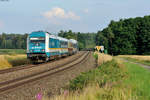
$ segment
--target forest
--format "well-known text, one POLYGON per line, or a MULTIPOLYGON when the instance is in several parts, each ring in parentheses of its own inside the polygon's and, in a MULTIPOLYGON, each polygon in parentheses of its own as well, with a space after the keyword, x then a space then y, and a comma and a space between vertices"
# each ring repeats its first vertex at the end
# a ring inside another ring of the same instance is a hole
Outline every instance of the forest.
POLYGON ((118 21, 111 21, 107 28, 103 29, 102 31, 98 31, 96 38, 96 44, 99 45, 104 45, 106 50, 108 50, 109 54, 114 55, 125 54, 132 55, 130 54, 145 55, 150 54, 150 16, 143 16, 145 17, 140 17, 125 19, 121 19, 118 21))
MULTIPOLYGON (((105 47, 105 49, 107 49, 109 54, 113 55, 126 54, 130 55, 132 54, 145 55, 150 54, 150 16, 143 16, 145 17, 140 17, 124 19, 120 19, 119 21, 114 21, 112 20, 108 26, 102 30, 97 32, 98 33, 86 33, 76 32, 72 32, 72 30, 66 31, 61 30, 57 35, 68 39, 76 39, 78 42, 79 48, 80 50, 86 48, 93 48, 97 45, 104 45, 105 47)), ((3 33, 1 34, 0 35, 0 49, 26 49, 26 39, 28 34, 9 34, 3 33)))
POLYGON ((26 49, 26 43, 27 35, 29 34, 12 34, 14 33, 10 34, 9 34, 4 33, 0 34, 0 49, 26 49))

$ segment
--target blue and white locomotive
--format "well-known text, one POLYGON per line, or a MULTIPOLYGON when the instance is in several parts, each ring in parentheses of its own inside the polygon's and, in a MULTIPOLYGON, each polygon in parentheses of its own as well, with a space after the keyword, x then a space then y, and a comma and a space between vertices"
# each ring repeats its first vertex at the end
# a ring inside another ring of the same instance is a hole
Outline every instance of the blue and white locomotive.
POLYGON ((40 61, 38 60, 46 61, 50 61, 48 60, 53 59, 65 56, 71 55, 77 52, 78 50, 78 42, 76 40, 72 39, 69 40, 64 38, 53 35, 50 34, 50 33, 42 31, 37 31, 39 32, 32 32, 32 33, 28 35, 27 40, 27 58, 33 61, 40 61))

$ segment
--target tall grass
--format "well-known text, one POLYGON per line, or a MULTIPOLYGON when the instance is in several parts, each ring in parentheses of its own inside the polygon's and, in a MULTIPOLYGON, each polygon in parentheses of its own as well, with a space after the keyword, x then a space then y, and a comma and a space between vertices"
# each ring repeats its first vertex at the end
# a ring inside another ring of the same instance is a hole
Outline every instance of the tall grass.
POLYGON ((132 100, 133 96, 131 92, 132 92, 130 88, 128 88, 121 86, 122 80, 126 79, 127 77, 126 69, 125 68, 120 61, 117 61, 114 59, 111 61, 106 62, 97 68, 88 72, 83 73, 76 78, 72 80, 67 88, 65 88, 61 95, 59 95, 53 98, 48 98, 44 97, 44 100, 132 100))
POLYGON ((95 52, 93 55, 93 56, 97 61, 98 59, 98 53, 95 52))
POLYGON ((111 61, 112 60, 112 56, 102 53, 96 52, 95 51, 94 56, 97 60, 99 66, 108 61, 111 61))
POLYGON ((60 95, 50 99, 46 97, 43 98, 43 100, 137 100, 132 98, 137 98, 135 97, 134 97, 130 94, 132 94, 132 91, 129 89, 125 88, 123 89, 119 87, 110 87, 106 86, 102 88, 101 88, 98 86, 92 85, 94 86, 89 86, 85 88, 84 88, 83 92, 79 93, 68 93, 67 95, 65 94, 60 95))
POLYGON ((148 56, 136 55, 119 55, 119 57, 126 57, 135 59, 139 60, 150 61, 150 56, 146 55, 148 56))
POLYGON ((116 60, 112 60, 112 61, 107 62, 99 67, 95 69, 88 72, 83 73, 79 76, 70 82, 69 89, 72 90, 78 90, 82 89, 90 83, 94 84, 93 83, 99 84, 100 88, 101 87, 108 83, 108 82, 111 83, 112 83, 119 80, 124 78, 125 76, 125 72, 123 71, 125 71, 124 67, 121 67, 124 65, 119 64, 116 60))
MULTIPOLYGON (((150 71, 141 67, 141 66, 127 62, 122 62, 122 61, 115 58, 112 59, 114 60, 109 61, 109 60, 97 68, 88 72, 83 73, 71 81, 70 82, 69 86, 62 91, 61 94, 51 98, 49 98, 45 96, 43 99, 44 100, 150 100, 150 78, 149 80, 150 75, 150 71)), ((101 58, 105 58, 106 59, 107 58, 103 57, 101 58)), ((100 60, 102 59, 97 58, 100 60)))
POLYGON ((0 55, 0 69, 5 69, 13 67, 12 66, 8 61, 9 60, 6 60, 4 55, 0 55))
POLYGON ((18 54, 20 55, 6 55, 5 57, 12 66, 17 66, 31 63, 27 58, 27 56, 22 54, 18 54))
POLYGON ((25 54, 24 55, 22 54, 15 54, 13 55, 0 55, 0 69, 4 69, 13 67, 17 66, 32 63, 28 60, 27 59, 27 58, 25 54))

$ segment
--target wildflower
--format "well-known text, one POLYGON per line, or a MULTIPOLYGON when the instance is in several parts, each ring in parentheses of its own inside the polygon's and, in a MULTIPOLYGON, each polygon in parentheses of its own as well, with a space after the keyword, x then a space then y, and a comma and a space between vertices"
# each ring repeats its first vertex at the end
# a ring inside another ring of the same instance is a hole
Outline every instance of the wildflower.
POLYGON ((36 100, 42 100, 42 93, 38 93, 36 97, 36 100))

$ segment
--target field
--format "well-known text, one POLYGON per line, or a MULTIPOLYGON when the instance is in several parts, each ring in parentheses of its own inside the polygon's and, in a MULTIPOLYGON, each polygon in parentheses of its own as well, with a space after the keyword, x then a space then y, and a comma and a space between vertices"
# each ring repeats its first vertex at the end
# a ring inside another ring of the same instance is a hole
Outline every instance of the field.
POLYGON ((29 60, 28 62, 26 55, 24 54, 17 54, 15 55, 0 55, 0 61, 1 59, 0 66, 0 70, 3 69, 9 68, 21 65, 28 64, 31 62, 29 60))
POLYGON ((150 80, 149 79, 150 75, 150 71, 136 64, 129 63, 125 63, 127 70, 128 68, 129 77, 124 81, 124 85, 125 85, 131 88, 134 94, 134 98, 135 96, 137 100, 150 100, 150 93, 149 95, 150 91, 150 86, 149 88, 150 84, 150 80))
POLYGON ((124 58, 131 61, 141 63, 146 65, 150 65, 150 56, 147 55, 147 56, 133 55, 119 55, 118 57, 124 58))
POLYGON ((0 49, 0 55, 9 54, 7 55, 18 54, 25 54, 26 52, 26 50, 22 49, 0 49))
POLYGON ((21 49, 0 49, 0 70, 3 69, 5 69, 17 66, 30 63, 27 59, 25 52, 27 52, 25 50, 21 49))
POLYGON ((109 55, 99 54, 95 54, 94 57, 98 60, 102 60, 103 57, 103 63, 99 63, 99 67, 98 67, 95 69, 88 72, 82 73, 82 74, 71 81, 70 82, 69 87, 68 85, 65 89, 64 87, 61 95, 56 96, 52 98, 49 98, 45 96, 43 99, 46 100, 150 100, 150 82, 149 78, 150 74, 150 71, 138 65, 127 62, 124 62, 119 59, 110 57, 109 55), (101 55, 101 57, 98 56, 101 55), (108 59, 110 60, 105 60, 108 59))

